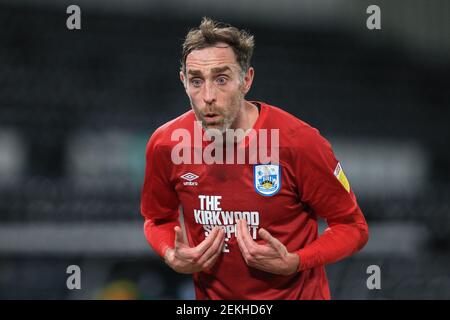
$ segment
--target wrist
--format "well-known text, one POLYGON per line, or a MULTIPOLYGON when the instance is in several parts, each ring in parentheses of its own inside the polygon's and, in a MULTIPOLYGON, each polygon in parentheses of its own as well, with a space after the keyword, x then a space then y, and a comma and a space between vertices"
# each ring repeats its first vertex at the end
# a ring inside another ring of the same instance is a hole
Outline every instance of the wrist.
POLYGON ((300 264, 300 258, 298 254, 296 253, 290 253, 288 254, 288 258, 289 264, 288 262, 289 269, 287 270, 288 274, 289 275, 293 274, 297 272, 298 272, 300 264))

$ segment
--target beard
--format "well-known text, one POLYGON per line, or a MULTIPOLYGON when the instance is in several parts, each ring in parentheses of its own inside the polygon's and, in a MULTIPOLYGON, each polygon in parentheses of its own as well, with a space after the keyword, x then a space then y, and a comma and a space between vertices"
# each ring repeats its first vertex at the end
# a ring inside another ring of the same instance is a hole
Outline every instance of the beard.
POLYGON ((236 101, 231 101, 230 105, 226 107, 219 107, 215 105, 205 107, 201 111, 191 100, 191 105, 197 118, 197 120, 201 121, 202 127, 206 130, 217 130, 224 134, 226 133, 226 130, 230 129, 233 124, 236 120, 238 116, 240 109, 239 99, 234 100, 236 101))

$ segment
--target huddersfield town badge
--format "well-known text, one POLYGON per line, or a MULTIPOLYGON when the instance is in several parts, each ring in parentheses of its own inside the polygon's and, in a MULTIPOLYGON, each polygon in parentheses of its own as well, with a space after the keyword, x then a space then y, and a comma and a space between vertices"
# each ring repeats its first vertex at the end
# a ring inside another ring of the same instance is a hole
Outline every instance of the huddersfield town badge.
POLYGON ((276 194, 280 190, 281 186, 281 169, 279 165, 265 164, 267 165, 254 165, 254 185, 256 192, 264 196, 272 196, 276 194))

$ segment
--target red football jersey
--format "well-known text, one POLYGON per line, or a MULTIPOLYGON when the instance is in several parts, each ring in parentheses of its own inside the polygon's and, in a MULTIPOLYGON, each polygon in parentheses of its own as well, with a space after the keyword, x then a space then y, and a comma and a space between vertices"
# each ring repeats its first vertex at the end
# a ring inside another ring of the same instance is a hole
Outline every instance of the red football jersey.
POLYGON ((260 163, 261 157, 257 157, 256 164, 250 160, 251 139, 258 139, 254 136, 246 139, 239 145, 247 151, 244 164, 237 163, 237 148, 234 155, 234 164, 226 163, 226 150, 223 163, 206 164, 193 158, 201 155, 212 142, 193 142, 204 132, 197 122, 194 113, 190 111, 158 128, 150 139, 146 149, 147 163, 142 196, 141 211, 145 218, 144 231, 150 244, 160 256, 164 256, 165 248, 174 246, 174 226, 178 224, 179 212, 181 207, 188 240, 191 246, 197 246, 216 225, 225 228, 226 245, 214 266, 208 271, 193 274, 197 299, 330 299, 330 294, 324 266, 350 255, 363 247, 368 238, 368 230, 366 222, 348 182, 327 140, 322 137, 316 129, 279 108, 260 102, 252 102, 260 106, 259 116, 253 128, 257 132, 265 129, 267 133, 267 150, 272 146, 273 129, 278 129, 279 159, 277 163, 260 163), (250 233, 255 241, 261 242, 257 232, 259 228, 264 228, 285 245, 288 251, 297 253, 300 258, 298 272, 288 276, 276 275, 247 266, 243 258, 235 236, 235 223, 238 218, 246 218, 250 233), (322 236, 318 235, 317 218, 325 218, 329 226, 322 236), (177 154, 193 161, 173 160, 177 154), (187 147, 180 152, 180 145, 187 147))

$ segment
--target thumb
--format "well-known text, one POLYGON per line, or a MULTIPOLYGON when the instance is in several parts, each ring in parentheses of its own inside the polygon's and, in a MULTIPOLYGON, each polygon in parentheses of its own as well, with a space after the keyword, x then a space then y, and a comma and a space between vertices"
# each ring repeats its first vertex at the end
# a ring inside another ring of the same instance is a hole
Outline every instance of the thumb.
POLYGON ((268 231, 263 228, 261 228, 258 232, 260 237, 267 242, 270 243, 271 241, 272 236, 271 235, 268 231))
POLYGON ((278 251, 280 251, 281 253, 283 245, 274 237, 266 230, 263 228, 261 228, 258 233, 259 233, 259 236, 264 240, 271 246, 278 251))
POLYGON ((180 227, 179 226, 175 226, 174 228, 175 234, 175 247, 177 247, 180 245, 178 244, 182 244, 186 243, 184 241, 183 233, 180 227))

